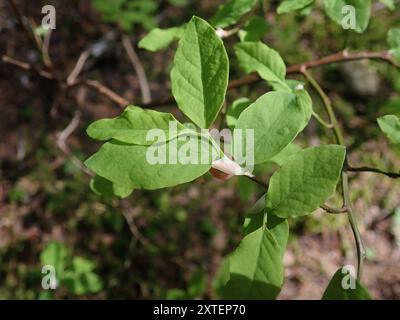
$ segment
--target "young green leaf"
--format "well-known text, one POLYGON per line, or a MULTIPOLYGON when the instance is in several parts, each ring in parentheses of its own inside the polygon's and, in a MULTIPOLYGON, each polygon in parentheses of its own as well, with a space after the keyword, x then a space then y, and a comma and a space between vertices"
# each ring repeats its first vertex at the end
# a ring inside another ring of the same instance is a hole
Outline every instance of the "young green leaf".
POLYGON ((93 192, 99 195, 105 196, 108 197, 114 197, 125 198, 129 196, 133 191, 133 189, 129 187, 121 186, 104 178, 97 175, 96 175, 91 179, 90 183, 90 187, 93 192))
POLYGON ((379 113, 383 115, 388 114, 393 114, 399 117, 400 117, 400 97, 393 97, 386 101, 385 101, 379 110, 379 113))
POLYGON ((300 151, 287 159, 283 164, 281 168, 276 171, 270 180, 266 203, 267 211, 282 218, 296 217, 306 215, 312 212, 320 206, 334 193, 344 161, 345 155, 345 148, 337 145, 327 145, 323 146, 308 148, 300 151))
POLYGON ((194 123, 203 128, 208 128, 215 120, 223 104, 228 83, 229 65, 228 58, 222 41, 217 35, 214 29, 206 21, 194 16, 188 24, 179 44, 174 60, 174 65, 171 72, 172 92, 177 102, 178 106, 194 123))
POLYGON ((385 5, 385 7, 392 11, 396 10, 395 9, 395 5, 394 0, 380 0, 381 3, 385 5))
POLYGON ((210 158, 210 143, 198 137, 187 140, 186 137, 182 136, 166 142, 155 143, 151 146, 133 145, 113 140, 104 144, 99 150, 85 162, 85 165, 97 174, 125 189, 148 189, 150 190, 173 186, 191 181, 204 174, 210 169, 212 161, 210 158), (194 145, 198 147, 193 148, 194 145))
POLYGON ((347 272, 343 272, 344 268, 340 268, 334 275, 331 280, 323 295, 322 300, 370 300, 372 299, 369 293, 365 287, 356 279, 352 275, 347 272))
POLYGON ((341 26, 346 26, 346 28, 350 27, 352 30, 353 26, 356 32, 361 33, 365 31, 368 26, 370 18, 371 12, 371 0, 325 0, 325 10, 328 16, 334 21, 341 26))
POLYGON ((232 104, 228 109, 226 116, 226 122, 228 127, 231 128, 235 127, 238 118, 242 112, 244 110, 251 104, 251 100, 247 98, 240 98, 236 100, 232 103, 232 104))
POLYGON ((292 142, 304 125, 304 112, 298 103, 296 95, 288 92, 270 92, 263 95, 241 113, 236 125, 236 129, 254 129, 254 164, 265 162, 270 159, 284 149, 288 144, 292 142))
POLYGON ((241 17, 252 9, 259 0, 228 0, 225 4, 219 7, 217 12, 211 20, 211 24, 217 27, 224 28, 236 23, 241 17))
POLYGON ((167 140, 174 138, 183 130, 187 131, 188 129, 180 123, 170 114, 151 110, 147 110, 134 106, 128 106, 120 116, 112 119, 103 119, 96 121, 89 126, 86 133, 93 139, 103 141, 107 141, 113 139, 125 143, 143 145, 151 145, 154 141, 148 137, 149 130, 154 129, 158 129, 163 131, 167 140), (172 122, 173 127, 170 126, 172 122), (176 128, 176 131, 172 128, 176 128))
POLYGON ((386 115, 377 119, 379 127, 389 140, 394 144, 400 144, 400 117, 397 116, 392 114, 393 115, 386 115))
POLYGON ((278 14, 286 13, 303 9, 308 6, 314 2, 314 0, 285 0, 283 1, 282 1, 277 10, 278 14))
POLYGON ((286 70, 286 66, 279 53, 260 42, 243 42, 245 43, 240 43, 235 46, 235 52, 241 67, 246 73, 257 72, 259 76, 268 82, 275 90, 286 91, 290 91, 290 87, 285 82, 286 70))
POLYGON ((239 33, 240 40, 243 42, 256 42, 261 40, 263 36, 267 33, 268 29, 268 25, 266 19, 262 17, 257 16, 253 16, 246 25, 239 33))
POLYGON ((142 48, 152 52, 155 52, 165 48, 170 45, 173 41, 180 39, 184 31, 184 26, 180 27, 175 27, 164 29, 156 28, 152 30, 143 38, 139 42, 137 47, 142 48))
POLYGON ((229 259, 230 277, 224 291, 224 297, 227 299, 275 299, 280 292, 283 282, 283 256, 287 243, 289 232, 288 224, 286 220, 275 220, 278 218, 273 218, 274 220, 271 225, 265 224, 245 236, 237 248, 231 255, 229 259))
POLYGON ((400 28, 393 28, 388 31, 387 40, 388 43, 391 49, 395 51, 396 50, 400 50, 400 28))

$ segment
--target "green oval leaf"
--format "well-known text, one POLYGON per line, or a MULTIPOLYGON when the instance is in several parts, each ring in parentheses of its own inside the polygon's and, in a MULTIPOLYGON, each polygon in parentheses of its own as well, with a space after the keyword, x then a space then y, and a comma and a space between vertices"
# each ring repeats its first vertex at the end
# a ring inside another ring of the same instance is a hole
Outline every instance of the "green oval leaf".
POLYGON ((385 115, 385 116, 378 118, 377 121, 379 126, 382 131, 390 141, 391 143, 396 144, 400 144, 400 117, 399 117, 395 115, 385 115))
POLYGON ((188 129, 177 121, 171 114, 151 110, 147 110, 134 106, 128 106, 120 116, 112 119, 103 119, 96 121, 89 126, 86 133, 93 139, 103 141, 107 141, 112 139, 131 144, 146 145, 151 145, 154 141, 147 139, 149 130, 154 129, 158 129, 164 131, 166 139, 171 139, 175 137, 183 130, 187 131, 188 129), (172 129, 170 134, 171 123, 177 130, 172 129))
POLYGON ((174 40, 179 40, 184 31, 185 26, 180 27, 174 27, 166 29, 155 28, 150 31, 146 36, 139 41, 138 46, 140 48, 142 48, 152 52, 155 52, 165 48, 171 44, 174 40))
POLYGON ((283 164, 281 168, 276 171, 270 180, 266 203, 267 211, 282 218, 296 217, 306 215, 312 212, 324 203, 334 192, 339 179, 345 156, 345 148, 337 145, 327 145, 323 146, 307 148, 295 154, 287 159, 283 164))
POLYGON ((203 128, 208 128, 215 120, 223 104, 228 83, 229 65, 228 58, 222 41, 217 35, 214 29, 205 21, 197 17, 193 17, 188 24, 179 44, 174 60, 174 65, 171 72, 172 92, 177 102, 178 106, 194 123, 203 128))
POLYGON ((125 189, 148 189, 150 190, 173 186, 191 181, 204 174, 210 169, 212 161, 210 158, 210 142, 196 137, 197 150, 190 149, 193 145, 193 140, 185 141, 184 137, 179 137, 166 142, 156 143, 151 146, 147 146, 127 144, 113 140, 104 144, 97 153, 86 160, 85 165, 97 174, 125 189), (185 155, 199 163, 188 162, 183 164, 185 155), (150 162, 149 156, 153 158, 150 162))
POLYGON ((235 48, 235 52, 241 67, 246 73, 257 72, 261 78, 265 80, 276 90, 287 91, 291 91, 290 87, 285 83, 286 69, 285 64, 278 52, 270 48, 266 45, 260 42, 244 42, 236 45, 235 48))
POLYGON ((296 95, 288 92, 270 92, 263 95, 241 113, 237 122, 236 129, 254 129, 254 163, 261 163, 267 161, 277 154, 292 142, 304 125, 304 112, 298 103, 296 95))
POLYGON ((371 12, 371 0, 324 0, 325 10, 328 16, 334 21, 341 26, 345 23, 350 25, 354 22, 354 31, 361 33, 365 31, 368 26, 370 18, 371 12), (348 11, 343 8, 346 6, 350 6, 355 9, 348 11))
POLYGON ((288 13, 288 12, 300 10, 308 6, 314 2, 314 0, 284 0, 279 6, 277 10, 278 15, 279 14, 288 13))
POLYGON ((247 234, 240 243, 238 247, 229 258, 230 278, 224 290, 224 298, 229 299, 275 299, 278 295, 283 284, 283 280, 284 272, 282 259, 287 244, 289 233, 288 221, 273 217, 268 216, 267 222, 257 229, 247 234), (271 221, 268 225, 268 223, 271 217, 271 221))
POLYGON ((228 0, 225 4, 219 7, 215 15, 211 21, 212 25, 217 27, 224 28, 236 23, 242 16, 248 12, 254 7, 258 0, 228 0))

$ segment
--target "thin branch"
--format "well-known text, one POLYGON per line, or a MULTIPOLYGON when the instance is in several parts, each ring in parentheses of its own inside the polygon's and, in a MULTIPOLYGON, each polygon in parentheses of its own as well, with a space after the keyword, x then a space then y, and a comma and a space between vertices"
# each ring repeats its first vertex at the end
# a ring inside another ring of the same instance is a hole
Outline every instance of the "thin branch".
POLYGON ((123 35, 122 39, 122 43, 124 48, 137 75, 141 90, 142 97, 142 101, 145 105, 151 101, 151 95, 149 86, 145 71, 141 63, 139 58, 136 53, 130 39, 128 35, 123 35))
POLYGON ((48 59, 51 63, 50 52, 50 45, 51 41, 52 33, 53 30, 49 28, 45 34, 44 37, 42 49, 43 55, 48 58, 45 59, 48 59))
MULTIPOLYGON (((33 36, 33 38, 36 44, 37 50, 38 50, 42 60, 43 64, 50 69, 53 67, 52 63, 50 59, 49 52, 48 52, 42 39, 35 31, 37 28, 37 26, 35 22, 32 18, 28 18, 28 23, 30 32, 33 36)), ((50 41, 50 40, 51 39, 47 40, 50 41)))
POLYGON ((130 214, 125 212, 125 210, 122 210, 122 213, 125 218, 126 221, 130 230, 133 235, 144 247, 148 248, 152 248, 153 246, 147 238, 143 236, 143 235, 137 226, 134 220, 134 217, 130 214))
MULTIPOLYGON (((64 83, 60 84, 66 88, 72 88, 80 85, 84 85, 95 90, 100 94, 106 97, 112 101, 119 105, 119 107, 123 108, 129 104, 129 101, 118 94, 98 81, 89 79, 84 81, 76 81, 69 84, 64 83)), ((3 55, 2 60, 4 63, 12 65, 22 70, 28 71, 33 73, 43 78, 50 80, 56 80, 52 74, 44 70, 34 68, 33 66, 28 63, 3 55)), ((73 74, 71 77, 75 77, 73 74)))
POLYGON ((84 50, 80 55, 73 69, 67 78, 66 82, 68 86, 72 86, 76 81, 84 67, 85 64, 87 60, 90 56, 90 51, 88 50, 84 50))
MULTIPOLYGON (((348 61, 371 59, 372 60, 378 60, 386 62, 400 69, 400 65, 394 61, 390 51, 364 52, 356 52, 350 53, 346 50, 340 52, 315 60, 313 60, 290 66, 287 69, 287 75, 300 73, 304 70, 310 69, 334 63, 340 63, 348 61)), ((244 77, 231 81, 228 86, 228 90, 232 90, 242 86, 254 84, 262 80, 255 72, 244 77)), ((147 108, 168 106, 174 104, 175 99, 171 96, 167 96, 162 98, 142 105, 142 106, 147 108)))
POLYGON ((34 73, 43 78, 50 80, 54 80, 54 78, 52 74, 44 70, 40 69, 38 69, 34 67, 28 63, 15 59, 5 55, 3 55, 2 58, 2 62, 12 65, 22 70, 27 71, 34 73))
POLYGON ((222 39, 227 38, 239 32, 240 31, 240 27, 236 27, 230 30, 226 30, 221 28, 217 28, 216 31, 217 35, 222 39))
POLYGON ((78 127, 80 122, 81 116, 81 110, 76 110, 73 117, 70 122, 64 130, 57 135, 56 143, 58 147, 64 154, 70 158, 72 163, 77 167, 87 174, 93 176, 92 172, 86 168, 82 161, 73 155, 69 147, 66 142, 69 137, 78 127))
POLYGON ((371 172, 380 174, 385 175, 393 179, 397 179, 400 178, 400 173, 391 172, 387 172, 382 170, 378 168, 368 167, 365 166, 361 167, 352 167, 348 165, 348 166, 347 170, 350 172, 371 172))
POLYGON ((105 96, 111 100, 119 105, 122 110, 123 108, 129 104, 129 101, 124 98, 113 91, 96 80, 87 80, 83 82, 83 84, 91 88, 96 90, 99 93, 105 96))
POLYGON ((34 31, 33 22, 32 20, 30 21, 25 18, 21 12, 16 0, 8 0, 8 4, 9 3, 14 14, 18 22, 18 23, 24 31, 28 39, 34 46, 36 50, 39 54, 41 57, 43 62, 46 67, 51 67, 51 62, 45 54, 43 54, 43 44, 40 38, 35 35, 34 31))
POLYGON ((348 216, 350 224, 355 240, 357 253, 357 279, 361 279, 363 267, 363 263, 365 256, 365 249, 362 240, 360 232, 358 226, 356 218, 353 211, 349 194, 348 177, 347 171, 343 169, 341 178, 342 184, 342 190, 343 200, 344 206, 348 208, 348 216))
POLYGON ((336 63, 340 63, 348 61, 361 60, 369 59, 370 60, 379 60, 390 63, 396 67, 400 67, 400 65, 395 62, 389 50, 383 51, 368 51, 354 52, 350 53, 347 49, 342 51, 319 59, 310 61, 290 66, 287 70, 287 74, 301 73, 304 68, 309 69, 331 64, 336 63))
POLYGON ((323 126, 329 129, 333 129, 333 124, 325 122, 315 111, 312 111, 312 114, 315 119, 323 126))
POLYGON ((323 90, 319 85, 316 80, 312 77, 310 73, 309 74, 304 66, 301 70, 301 72, 306 78, 309 82, 312 87, 313 87, 320 97, 323 103, 325 109, 329 117, 337 142, 341 145, 345 145, 343 136, 335 115, 333 111, 332 105, 330 100, 323 90))
MULTIPOLYGON (((393 65, 398 68, 400 68, 400 65, 394 61, 390 51, 386 51, 370 52, 367 51, 363 52, 356 52, 350 53, 346 50, 340 52, 315 60, 313 60, 293 65, 288 67, 286 72, 288 76, 290 74, 302 73, 302 70, 306 69, 310 69, 334 63, 340 63, 348 61, 371 59, 372 60, 379 60, 387 62, 393 65)), ((231 81, 228 87, 230 89, 234 89, 246 85, 252 84, 262 80, 258 75, 254 73, 237 80, 231 81)))
POLYGON ((322 209, 329 213, 336 214, 346 213, 348 212, 348 208, 345 206, 344 206, 341 208, 333 208, 325 204, 321 206, 321 210, 322 209))

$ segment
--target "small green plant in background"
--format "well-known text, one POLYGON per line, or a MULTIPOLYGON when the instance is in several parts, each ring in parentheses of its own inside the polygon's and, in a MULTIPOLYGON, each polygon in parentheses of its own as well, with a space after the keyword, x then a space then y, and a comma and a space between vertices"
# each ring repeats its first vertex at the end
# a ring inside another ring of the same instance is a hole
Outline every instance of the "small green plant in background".
POLYGON ((95 9, 100 12, 102 19, 106 22, 119 24, 122 29, 127 32, 131 32, 136 24, 143 26, 146 30, 153 28, 156 24, 154 14, 158 6, 158 1, 152 0, 115 0, 111 1, 107 0, 92 0, 92 3, 95 9))
POLYGON ((196 270, 191 277, 188 283, 187 290, 177 289, 171 289, 167 291, 166 295, 166 299, 173 300, 184 300, 200 298, 206 290, 206 282, 205 273, 201 270, 196 270))
MULTIPOLYGON (((40 256, 41 266, 52 266, 55 272, 57 287, 55 288, 62 290, 66 290, 70 293, 77 296, 88 295, 99 292, 103 287, 102 281, 95 272, 95 263, 85 258, 78 256, 73 256, 65 245, 60 242, 50 242, 43 250, 40 256)), ((39 296, 40 299, 53 299, 52 289, 42 290, 39 296)))
MULTIPOLYGON (((330 100, 308 70, 319 65, 305 63, 289 70, 278 52, 261 41, 268 27, 263 18, 247 17, 259 1, 243 0, 230 0, 218 9, 210 24, 196 15, 185 25, 167 29, 153 29, 138 45, 150 51, 161 50, 174 41, 179 41, 171 72, 172 94, 180 110, 192 122, 190 127, 181 123, 170 114, 141 108, 133 105, 127 106, 119 117, 99 120, 90 125, 87 131, 89 136, 105 143, 84 163, 97 175, 92 181, 92 188, 98 193, 113 194, 120 197, 128 196, 135 189, 155 190, 190 182, 216 168, 214 158, 202 164, 162 163, 150 164, 145 156, 154 145, 146 140, 147 131, 160 128, 168 138, 156 142, 163 144, 167 150, 173 144, 183 147, 182 132, 189 133, 197 142, 216 149, 221 160, 230 157, 216 146, 213 137, 203 132, 213 127, 219 118, 233 130, 254 129, 254 163, 255 168, 272 162, 279 165, 268 182, 258 181, 265 193, 246 216, 243 228, 243 237, 235 251, 228 256, 216 284, 222 296, 229 299, 274 299, 278 297, 284 282, 283 258, 290 233, 288 220, 306 216, 321 208, 330 213, 347 213, 355 239, 357 255, 357 278, 342 273, 341 268, 336 272, 323 295, 323 299, 371 299, 361 282, 364 249, 349 194, 348 176, 349 166, 345 141, 330 100), (237 28, 238 42, 233 49, 239 66, 246 74, 256 73, 259 80, 264 80, 272 90, 252 101, 244 97, 231 103, 233 107, 225 114, 221 110, 225 102, 229 79, 230 58, 227 53, 222 38, 230 33, 222 28, 231 27, 241 21, 237 28), (293 142, 307 126, 313 116, 322 127, 333 131, 334 140, 329 144, 301 148, 293 142), (315 111, 310 89, 315 91, 323 102, 328 119, 328 123, 315 111), (344 196, 342 208, 332 208, 325 203, 338 191, 344 196), (346 276, 356 284, 349 291, 342 288, 346 276), (294 73, 303 75, 305 83, 287 77, 294 73), (169 134, 169 122, 174 123, 178 129, 174 136, 169 134)), ((368 28, 372 1, 356 1, 328 0, 322 8, 330 19, 341 26, 342 6, 348 4, 355 6, 358 17, 355 32, 362 33, 368 28)), ((394 29, 388 35, 389 49, 370 58, 384 60, 396 66, 400 46, 400 33, 394 29)), ((394 145, 399 143, 400 126, 398 116, 387 115, 378 119, 379 126, 394 145)), ((196 298, 204 291, 202 276, 196 275, 190 282, 188 290, 173 289, 166 294, 170 298, 196 298)), ((278 8, 278 14, 292 12, 305 14, 318 9, 315 1, 298 1, 284 0, 278 8)), ((319 63, 325 64, 371 57, 367 55, 352 55, 345 51, 319 63)), ((235 172, 227 170, 229 174, 255 179, 249 172, 235 172)))

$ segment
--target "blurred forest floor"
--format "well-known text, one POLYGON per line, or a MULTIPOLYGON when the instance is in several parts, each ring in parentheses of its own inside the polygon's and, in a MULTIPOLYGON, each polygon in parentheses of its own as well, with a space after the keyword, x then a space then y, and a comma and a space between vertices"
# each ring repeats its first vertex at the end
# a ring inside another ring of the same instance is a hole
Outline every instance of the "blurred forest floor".
MULTIPOLYGON (((60 288, 55 291, 54 298, 116 299, 157 298, 173 297, 174 289, 186 290, 194 274, 200 274, 206 285, 200 294, 203 299, 216 297, 211 288, 212 280, 224 258, 240 241, 244 214, 263 193, 259 186, 241 179, 218 181, 208 175, 189 184, 158 191, 136 191, 126 200, 109 199, 95 195, 89 188, 90 178, 77 166, 71 155, 83 161, 100 145, 90 140, 84 132, 88 124, 97 119, 116 116, 121 112, 120 107, 89 88, 77 87, 62 96, 51 82, 0 61, 0 256, 0 299, 35 299, 41 297, 41 271, 40 254, 49 241, 59 241, 68 248, 73 256, 80 256, 94 263, 95 270, 102 282, 102 289, 95 293, 79 293, 60 288), (74 117, 78 125, 66 140, 71 154, 65 154, 56 141, 74 117)), ((400 75, 382 63, 362 63, 345 66, 328 66, 314 72, 332 99, 347 137, 351 164, 375 166, 387 169, 400 168, 400 152, 390 146, 378 129, 375 118, 388 108, 400 108, 400 75), (359 92, 350 75, 355 71, 365 72, 375 79, 369 92, 359 92)), ((90 46, 104 44, 108 48, 100 58, 90 62, 82 72, 84 77, 99 81, 130 101, 141 101, 140 86, 135 72, 121 44, 119 27, 104 22, 88 1, 49 1, 57 9, 57 28, 51 36, 50 53, 57 74, 64 78, 70 73, 81 53, 90 46)), ((400 182, 372 173, 351 174, 351 194, 367 250, 364 283, 376 299, 400 299, 400 182)), ((280 299, 319 299, 332 275, 341 265, 355 263, 353 238, 345 215, 331 215, 318 211, 312 215, 291 222, 290 244, 284 259, 286 278, 280 299)), ((366 34, 347 36, 320 13, 316 12, 305 18, 290 14, 276 18, 273 4, 264 15, 271 26, 264 41, 279 51, 288 65, 333 53, 343 48, 345 40, 351 49, 384 49, 387 29, 391 26, 400 26, 400 14, 378 9, 366 34)), ((37 66, 40 59, 25 35, 20 29, 6 1, 0 1, 0 53, 37 66)), ((157 53, 137 49, 137 53, 148 77, 153 100, 161 98, 170 93, 169 72, 175 46, 157 53)), ((208 19, 214 13, 219 1, 196 1, 179 7, 162 0, 156 18, 161 28, 183 24, 194 14, 208 19)), ((328 142, 326 131, 313 120, 297 142, 301 146, 328 142)), ((248 88, 242 88, 229 93, 230 102, 241 96, 255 97, 268 89, 264 83, 248 88)), ((23 14, 40 22, 42 18, 38 1, 19 1, 23 14)), ((130 35, 135 44, 147 33, 142 27, 136 25, 130 35)), ((233 57, 232 45, 235 39, 225 39, 229 55, 233 57)), ((175 106, 159 108, 172 112, 182 118, 175 106)), ((232 66, 231 79, 244 75, 232 66)))

